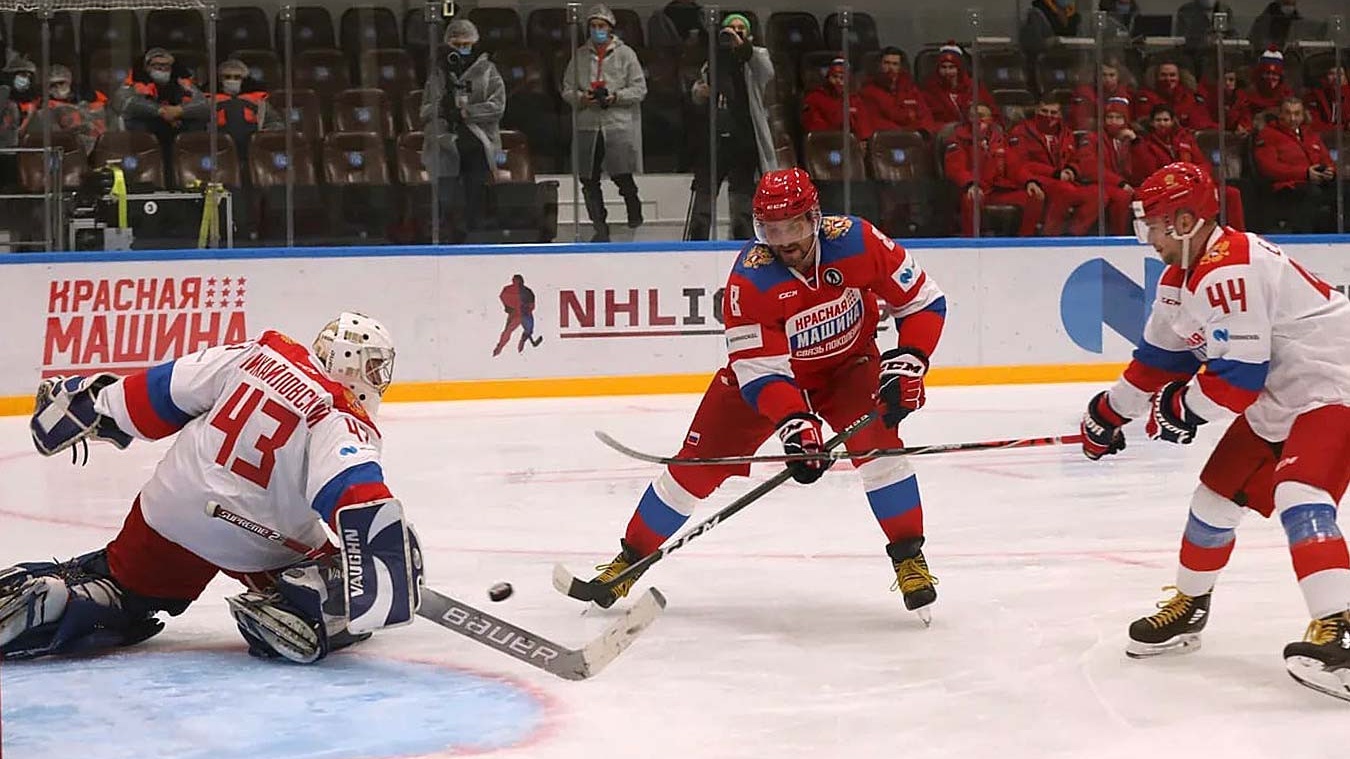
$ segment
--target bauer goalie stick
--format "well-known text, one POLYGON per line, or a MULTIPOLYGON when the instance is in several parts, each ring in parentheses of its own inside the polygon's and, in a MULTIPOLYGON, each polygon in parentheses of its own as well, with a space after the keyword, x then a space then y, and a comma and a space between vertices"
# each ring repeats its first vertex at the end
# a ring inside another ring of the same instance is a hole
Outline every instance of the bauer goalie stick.
POLYGON ((965 451, 1007 449, 1081 443, 1083 439, 1082 435, 1053 436, 973 442, 937 444, 896 448, 884 448, 865 451, 829 450, 814 454, 777 454, 695 458, 664 457, 638 451, 621 443, 603 431, 595 431, 596 437, 613 449, 629 457, 646 462, 667 465, 693 466, 792 462, 797 461, 855 459, 921 455, 965 451))
MULTIPOLYGON (((646 628, 660 616, 666 605, 666 599, 656 588, 650 588, 618 619, 609 625, 601 635, 580 648, 568 648, 487 613, 424 585, 420 592, 421 600, 416 613, 421 617, 522 662, 567 680, 584 680, 597 674, 629 647, 646 628)), ((322 556, 328 551, 325 547, 312 547, 270 528, 236 514, 211 501, 206 508, 208 515, 283 545, 307 558, 322 556)))
MULTIPOLYGON (((631 580, 667 555, 681 548, 689 542, 710 531, 721 523, 790 479, 792 475, 791 469, 787 467, 662 547, 634 563, 607 582, 581 580, 560 564, 555 565, 553 572, 553 584, 558 591, 577 600, 595 602, 620 584, 631 580)), ((823 447, 827 453, 832 451, 878 417, 878 411, 872 410, 826 441, 823 447)))

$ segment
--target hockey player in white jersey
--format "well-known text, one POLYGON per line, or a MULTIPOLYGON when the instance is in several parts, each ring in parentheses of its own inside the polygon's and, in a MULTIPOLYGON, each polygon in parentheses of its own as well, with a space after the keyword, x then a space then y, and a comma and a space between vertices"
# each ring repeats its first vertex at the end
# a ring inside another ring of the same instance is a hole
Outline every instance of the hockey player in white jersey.
POLYGON ((1172 163, 1155 172, 1139 187, 1134 204, 1138 239, 1156 248, 1166 265, 1142 341, 1120 381, 1091 400, 1082 424, 1084 453, 1093 461, 1125 448, 1122 427, 1133 418, 1146 417, 1149 437, 1184 444, 1191 443, 1200 425, 1235 418, 1203 467, 1182 539, 1174 596, 1158 605, 1160 610, 1131 624, 1127 653, 1135 658, 1195 649, 1208 618, 1212 590, 1234 547, 1236 527, 1247 510, 1278 514, 1287 536, 1294 570, 1312 619, 1303 640, 1284 647, 1287 670, 1301 684, 1350 701, 1350 556, 1336 520, 1336 508, 1350 481, 1350 302, 1267 240, 1217 225, 1218 201, 1214 183, 1194 164, 1172 163))
POLYGON ((249 590, 228 599, 230 610, 253 655, 308 663, 369 636, 374 629, 410 623, 419 603, 421 561, 415 536, 386 485, 380 464, 381 440, 372 418, 393 375, 394 347, 389 333, 375 318, 345 312, 323 329, 310 349, 273 330, 247 343, 210 348, 120 379, 110 374, 50 379, 41 384, 30 429, 39 452, 49 456, 93 438, 124 448, 133 441, 177 437, 133 503, 121 531, 106 547, 65 562, 24 563, 0 571, 0 658, 26 658, 136 644, 164 628, 156 613, 181 614, 219 571, 241 580, 249 590), (207 504, 215 504, 248 521, 320 548, 303 557, 287 546, 211 516, 207 504), (325 523, 341 540, 330 544, 325 523))

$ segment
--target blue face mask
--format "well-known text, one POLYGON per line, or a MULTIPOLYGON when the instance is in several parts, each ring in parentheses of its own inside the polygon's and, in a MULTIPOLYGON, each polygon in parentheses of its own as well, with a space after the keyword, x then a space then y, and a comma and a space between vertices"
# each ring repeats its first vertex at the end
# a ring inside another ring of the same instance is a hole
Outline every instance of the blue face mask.
POLYGON ((453 48, 454 52, 455 52, 462 57, 466 57, 466 58, 472 54, 473 47, 471 46, 459 47, 453 48))
POLYGON ((592 38, 596 43, 601 44, 607 43, 610 37, 610 32, 605 29, 592 29, 592 38))

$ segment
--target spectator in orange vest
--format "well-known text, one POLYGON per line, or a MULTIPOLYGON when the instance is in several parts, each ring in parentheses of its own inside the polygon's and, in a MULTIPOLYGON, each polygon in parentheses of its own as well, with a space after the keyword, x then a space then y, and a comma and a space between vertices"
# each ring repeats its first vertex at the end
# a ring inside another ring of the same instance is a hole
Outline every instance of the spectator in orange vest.
MULTIPOLYGON (((948 41, 940 50, 937 68, 922 85, 922 90, 936 128, 940 130, 946 124, 960 122, 966 118, 974 101, 972 79, 966 71, 962 49, 953 41, 948 41)), ((988 106, 996 121, 998 112, 992 96, 982 84, 979 93, 979 103, 988 106)))
MULTIPOLYGON (((830 64, 825 80, 819 87, 807 93, 803 99, 803 112, 802 121, 803 131, 807 133, 821 131, 843 131, 843 95, 845 88, 850 87, 848 62, 843 59, 834 59, 830 64)), ((876 129, 871 107, 862 96, 851 96, 849 102, 850 124, 849 129, 859 141, 867 141, 876 129)))
MULTIPOLYGON (((217 67, 217 79, 219 90, 214 96, 217 128, 232 139, 238 153, 240 166, 246 166, 249 143, 253 134, 260 130, 272 130, 285 128, 280 111, 268 106, 267 93, 250 78, 248 65, 240 60, 231 58, 224 61, 217 67)), ((210 117, 211 106, 205 98, 200 98, 183 108, 184 120, 205 123, 210 117)))
POLYGON ((111 101, 112 110, 122 118, 126 130, 151 132, 160 140, 165 152, 167 166, 170 158, 173 139, 183 130, 184 108, 195 99, 200 100, 202 94, 186 69, 176 63, 174 56, 162 48, 150 48, 143 58, 143 68, 131 72, 123 84, 113 95, 111 101))
POLYGON ((1038 104, 1035 115, 1014 126, 1008 137, 1010 158, 1019 171, 1045 194, 1046 210, 1043 228, 1044 234, 1052 236, 1065 234, 1086 235, 1095 229, 1100 208, 1095 188, 1079 184, 1079 173, 1075 163, 1073 131, 1063 122, 1061 104, 1046 94, 1038 104))
POLYGON ((1211 117, 1203 95, 1197 92, 1193 75, 1183 71, 1175 62, 1165 62, 1157 65, 1152 77, 1152 89, 1140 89, 1135 100, 1135 119, 1139 121, 1150 119, 1153 108, 1158 105, 1167 105, 1182 128, 1194 130, 1211 128, 1217 125, 1211 117))
POLYGON ((936 131, 932 116, 922 93, 913 79, 905 64, 903 51, 895 47, 886 47, 881 53, 878 74, 862 88, 860 95, 870 106, 875 117, 877 130, 903 130, 919 132, 929 136, 933 135, 936 131))
MULTIPOLYGON (((1127 102, 1132 102, 1134 93, 1128 68, 1122 65, 1117 59, 1111 58, 1102 63, 1098 73, 1103 95, 1107 102, 1114 98, 1122 98, 1127 102)), ((1093 82, 1080 85, 1074 90, 1070 101, 1069 120, 1075 130, 1093 129, 1097 116, 1097 83, 1093 82)))
POLYGON ((1131 175, 1131 147, 1137 136, 1129 124, 1130 102, 1121 96, 1108 99, 1104 108, 1103 127, 1101 131, 1084 135, 1079 140, 1074 164, 1081 170, 1081 177, 1094 191, 1099 181, 1103 185, 1109 233, 1119 235, 1129 234, 1132 228, 1131 204, 1135 190, 1129 179, 1131 175))
POLYGON ((77 135, 86 153, 91 152, 98 139, 106 130, 106 96, 97 90, 77 91, 73 84, 73 76, 69 68, 61 64, 54 64, 49 68, 47 111, 35 110, 20 128, 23 134, 41 134, 48 115, 52 120, 52 129, 60 131, 68 131, 77 135))
MULTIPOLYGON (((1200 150, 1191 131, 1179 126, 1170 107, 1161 103, 1153 108, 1149 121, 1150 127, 1146 134, 1135 141, 1131 150, 1131 185, 1136 186, 1159 168, 1170 163, 1181 161, 1195 164, 1208 174, 1212 174, 1212 162, 1200 150)), ((1244 208, 1240 193, 1234 185, 1224 185, 1223 203, 1227 214, 1227 225, 1239 230, 1246 230, 1244 208)))
POLYGON ((1350 104, 1350 85, 1347 81, 1345 67, 1330 67, 1319 80, 1319 87, 1309 89, 1305 94, 1305 103, 1310 121, 1309 127, 1324 135, 1328 135, 1334 132, 1338 120, 1342 130, 1350 131, 1350 117, 1347 113, 1347 108, 1350 104))
POLYGON ((1295 95, 1292 89, 1286 82, 1284 76, 1284 61, 1282 53, 1272 47, 1263 53, 1253 69, 1253 79, 1244 92, 1245 98, 1239 105, 1244 111, 1239 115, 1255 128, 1259 129, 1265 125, 1267 115, 1275 115, 1279 110, 1283 101, 1295 95))
POLYGON ((944 148, 944 174, 960 191, 960 214, 962 235, 974 236, 974 209, 977 202, 982 205, 1013 205, 1021 209, 1021 220, 1018 235, 1024 237, 1034 236, 1044 213, 1044 193, 1035 182, 1018 170, 1010 158, 1006 138, 1002 128, 996 121, 989 106, 981 104, 973 108, 973 119, 979 129, 978 145, 974 138, 975 130, 969 121, 958 126, 944 148), (977 181, 975 152, 978 148, 979 152, 977 181))
POLYGON ((1307 127, 1305 107, 1300 99, 1292 97, 1281 103, 1278 120, 1256 134, 1254 156, 1258 172, 1270 183, 1273 191, 1272 202, 1276 205, 1280 215, 1290 223, 1291 231, 1298 232, 1329 231, 1327 208, 1335 208, 1337 186, 1336 167, 1316 130, 1307 127))

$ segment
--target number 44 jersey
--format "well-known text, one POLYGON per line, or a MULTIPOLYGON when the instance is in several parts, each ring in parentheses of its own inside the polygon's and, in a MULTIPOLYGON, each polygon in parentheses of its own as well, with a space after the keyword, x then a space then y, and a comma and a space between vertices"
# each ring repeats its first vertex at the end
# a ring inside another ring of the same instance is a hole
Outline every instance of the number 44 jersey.
POLYGON ((223 569, 244 572, 277 569, 294 563, 301 557, 284 546, 207 515, 206 504, 213 501, 236 513, 315 547, 329 542, 323 526, 340 506, 392 497, 383 482, 380 435, 360 404, 347 389, 326 374, 308 348, 273 330, 252 342, 207 349, 127 377, 99 393, 95 407, 127 433, 150 441, 178 434, 138 498, 146 522, 161 535, 223 569))
POLYGON ((1125 416, 1138 417, 1147 414, 1150 395, 1167 382, 1194 377, 1185 401, 1192 411, 1210 422, 1231 413, 1244 414, 1256 434, 1271 442, 1284 442, 1297 415, 1326 405, 1350 405, 1350 301, 1271 243, 1255 235, 1219 227, 1205 244, 1204 253, 1188 271, 1168 266, 1159 282, 1157 298, 1142 340, 1120 382, 1111 392, 1112 403, 1125 416))

